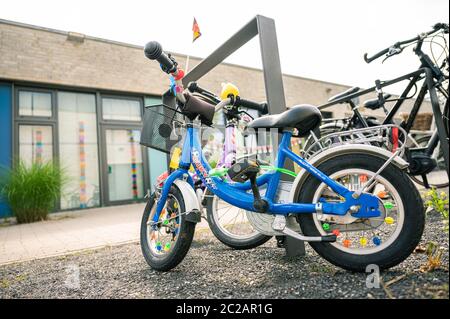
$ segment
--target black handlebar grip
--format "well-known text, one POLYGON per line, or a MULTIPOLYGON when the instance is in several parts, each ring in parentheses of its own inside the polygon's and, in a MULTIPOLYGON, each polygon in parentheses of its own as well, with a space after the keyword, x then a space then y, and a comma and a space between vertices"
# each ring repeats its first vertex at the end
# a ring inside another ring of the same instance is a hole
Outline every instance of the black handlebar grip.
POLYGON ((151 60, 157 60, 160 64, 164 72, 168 73, 172 73, 176 71, 177 70, 177 66, 171 58, 164 52, 163 51, 161 46, 159 43, 155 41, 150 41, 152 42, 148 42, 145 46, 144 51, 145 56, 151 60))
POLYGON ((243 99, 240 98, 236 100, 236 104, 239 106, 248 108, 249 109, 257 110, 259 112, 263 115, 268 113, 268 104, 266 103, 259 103, 243 99))
POLYGON ((266 103, 260 103, 259 106, 259 112, 262 114, 260 115, 264 115, 268 114, 268 104, 266 103))
POLYGON ((449 33, 449 24, 447 23, 436 23, 433 27, 434 30, 438 30, 442 29, 444 32, 445 33, 449 33))
POLYGON ((187 86, 187 89, 192 93, 198 93, 212 100, 217 104, 220 102, 220 99, 213 93, 209 91, 198 86, 197 82, 189 82, 187 86))
POLYGON ((193 93, 196 92, 201 94, 205 94, 213 96, 215 96, 213 93, 205 89, 198 86, 197 82, 189 82, 187 87, 189 91, 193 93))
POLYGON ((187 88, 191 93, 198 92, 198 90, 199 88, 197 83, 195 82, 189 82, 187 88))
POLYGON ((378 58, 389 52, 389 48, 387 48, 381 51, 369 58, 367 53, 364 54, 364 59, 366 63, 369 63, 378 58))

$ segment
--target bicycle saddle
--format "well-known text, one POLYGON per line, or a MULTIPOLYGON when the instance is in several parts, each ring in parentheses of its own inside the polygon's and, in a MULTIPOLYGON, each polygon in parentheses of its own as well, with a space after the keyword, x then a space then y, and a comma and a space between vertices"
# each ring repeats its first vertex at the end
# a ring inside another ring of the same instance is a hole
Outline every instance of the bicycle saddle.
MULTIPOLYGON (((379 102, 378 98, 373 99, 367 100, 363 102, 362 106, 368 108, 372 110, 375 110, 383 106, 379 103, 379 102)), ((384 94, 383 96, 385 101, 391 97, 391 94, 384 94)))
POLYGON ((295 106, 279 114, 263 116, 254 120, 248 124, 248 127, 256 129, 260 128, 264 128, 268 129, 273 128, 278 128, 280 131, 285 128, 296 128, 298 131, 297 137, 306 136, 313 130, 319 126, 322 118, 320 111, 317 107, 304 104, 295 106))
POLYGON ((349 89, 334 96, 333 96, 327 100, 329 101, 327 102, 331 102, 342 98, 346 96, 350 95, 359 91, 361 89, 358 87, 353 87, 349 89))

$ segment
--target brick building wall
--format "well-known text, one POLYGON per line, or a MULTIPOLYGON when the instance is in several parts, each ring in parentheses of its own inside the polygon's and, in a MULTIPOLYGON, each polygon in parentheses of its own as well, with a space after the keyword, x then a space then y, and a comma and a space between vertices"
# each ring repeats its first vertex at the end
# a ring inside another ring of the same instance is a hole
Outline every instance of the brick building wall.
MULTIPOLYGON (((4 20, 0 20, 0 80, 24 81, 60 85, 144 94, 159 95, 167 89, 168 83, 167 76, 161 72, 157 63, 152 63, 143 56, 143 47, 96 38, 74 33, 42 28, 4 20)), ((242 95, 246 98, 261 101, 265 100, 265 92, 262 71, 256 69, 223 63, 199 81, 203 87, 216 91, 220 90, 220 84, 225 81, 233 82, 239 87, 242 95)), ((350 88, 349 86, 288 75, 284 75, 283 79, 287 106, 303 103, 318 105, 325 103, 329 97, 350 88)), ((350 111, 346 105, 338 105, 328 109, 336 117, 342 116, 350 111)), ((181 66, 185 64, 185 55, 173 54, 181 66)), ((195 66, 200 60, 192 57, 189 65, 195 66)), ((407 101, 403 111, 408 111, 412 101, 407 101)))
MULTIPOLYGON (((43 122, 38 122, 39 115, 22 118, 17 110, 20 104, 20 90, 28 94, 33 90, 51 94, 50 106, 55 108, 57 114, 61 115, 58 97, 71 92, 71 101, 77 98, 72 91, 80 91, 83 96, 96 96, 94 111, 98 111, 99 116, 91 115, 91 127, 97 127, 97 136, 93 134, 97 148, 92 154, 98 154, 97 158, 88 164, 91 168, 98 167, 90 176, 90 197, 96 200, 95 206, 113 205, 117 203, 115 194, 109 190, 111 172, 127 166, 108 160, 108 150, 121 153, 127 144, 126 140, 119 140, 108 145, 106 133, 131 132, 142 122, 120 123, 102 123, 103 96, 119 97, 149 103, 158 103, 159 96, 167 90, 169 83, 167 75, 162 72, 157 64, 145 58, 142 47, 87 36, 75 33, 48 29, 0 19, 0 116, 0 128, 4 128, 0 137, 1 150, 0 167, 12 167, 12 157, 20 155, 20 145, 28 143, 27 149, 37 149, 37 143, 27 142, 27 135, 31 141, 31 133, 20 133, 20 127, 29 128, 44 129, 54 156, 58 157, 62 154, 57 148, 63 144, 61 136, 66 137, 73 133, 73 127, 62 127, 54 112, 43 122)), ((202 86, 218 93, 222 82, 232 82, 238 86, 243 97, 261 102, 266 99, 262 70, 222 63, 198 81, 202 86)), ((287 106, 303 103, 318 105, 325 103, 329 97, 348 89, 348 86, 289 75, 284 75, 283 80, 287 106)), ((139 179, 142 185, 142 191, 147 191, 165 169, 166 159, 165 154, 149 149, 141 148, 143 158, 142 163, 142 173, 139 179)), ((76 200, 70 203, 64 198, 81 198, 81 185, 73 185, 73 189, 64 192, 61 197, 61 209, 78 208, 76 200)), ((333 117, 342 117, 351 113, 347 105, 336 105, 326 111, 333 111, 333 117)), ((72 166, 71 178, 78 181, 81 177, 77 167, 82 161, 74 156, 68 159, 72 166)), ((130 193, 126 182, 131 180, 127 170, 127 174, 120 183, 112 182, 115 191, 130 193)), ((0 217, 10 215, 10 212, 0 197, 0 217)), ((184 66, 186 57, 179 54, 173 54, 180 65, 184 66)), ((70 145, 70 151, 77 150, 77 141, 73 140, 70 145)), ((193 57, 190 62, 191 68, 201 61, 193 57)), ((75 110, 69 115, 76 117, 85 111, 75 110)), ((411 99, 401 111, 407 111, 412 102, 411 99)), ((124 197, 126 202, 133 202, 136 197, 124 197)))

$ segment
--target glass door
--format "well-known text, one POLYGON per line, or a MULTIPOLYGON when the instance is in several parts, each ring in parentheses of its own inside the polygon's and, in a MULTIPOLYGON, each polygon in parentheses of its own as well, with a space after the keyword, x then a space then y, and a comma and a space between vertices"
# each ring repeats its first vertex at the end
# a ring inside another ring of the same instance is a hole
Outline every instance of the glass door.
POLYGON ((108 202, 131 201, 135 201, 144 198, 144 178, 142 148, 139 143, 140 139, 140 130, 136 129, 120 128, 105 128, 106 154, 107 178, 107 192, 108 202))

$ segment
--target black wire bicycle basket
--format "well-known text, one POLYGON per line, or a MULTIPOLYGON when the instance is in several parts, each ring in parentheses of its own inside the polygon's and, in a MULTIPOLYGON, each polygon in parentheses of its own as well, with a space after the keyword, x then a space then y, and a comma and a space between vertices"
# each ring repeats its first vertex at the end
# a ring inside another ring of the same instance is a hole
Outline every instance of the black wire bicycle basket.
POLYGON ((172 147, 180 141, 182 137, 181 134, 177 135, 177 129, 181 127, 185 122, 185 115, 175 108, 164 104, 160 104, 158 105, 146 106, 145 108, 143 126, 141 133, 141 137, 140 144, 169 154, 172 147))

